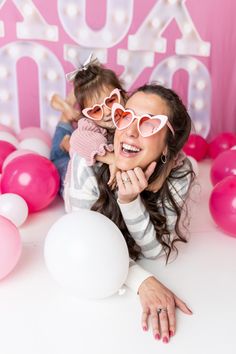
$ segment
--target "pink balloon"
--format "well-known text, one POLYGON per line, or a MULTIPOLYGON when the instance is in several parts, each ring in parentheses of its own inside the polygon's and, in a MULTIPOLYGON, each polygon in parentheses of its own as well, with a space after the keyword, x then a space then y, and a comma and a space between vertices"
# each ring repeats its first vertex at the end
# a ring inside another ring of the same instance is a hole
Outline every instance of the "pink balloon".
POLYGON ((216 224, 227 233, 232 236, 236 237, 236 202, 235 204, 236 196, 236 176, 228 176, 220 182, 216 184, 212 191, 209 202, 210 211, 213 218, 216 224))
POLYGON ((14 193, 20 195, 26 202, 28 204, 29 212, 35 212, 43 209, 49 205, 53 201, 59 190, 60 178, 57 170, 53 163, 48 159, 42 156, 34 154, 29 154, 17 157, 4 168, 2 175, 1 183, 2 193, 14 193))
POLYGON ((210 172, 212 184, 214 185, 223 179, 228 176, 236 176, 236 150, 227 150, 216 157, 216 158, 213 162, 211 169, 211 174, 210 172))
POLYGON ((21 141, 25 139, 32 138, 36 138, 40 139, 45 142, 48 146, 50 149, 51 147, 51 142, 52 140, 49 133, 38 127, 28 127, 23 129, 22 129, 18 135, 18 139, 21 141))
POLYGON ((221 153, 227 150, 228 150, 235 145, 236 145, 236 135, 232 133, 225 132, 225 133, 220 134, 214 139, 209 143, 209 147, 208 152, 210 157, 214 159, 215 158, 221 153))
POLYGON ((22 248, 21 240, 19 232, 15 225, 9 220, 2 216, 0 216, 0 228, 1 232, 0 233, 0 279, 2 279, 6 276, 13 270, 17 263, 19 259, 21 254, 22 248))
POLYGON ((203 159, 206 156, 208 148, 208 144, 205 139, 201 136, 196 134, 191 134, 188 139, 183 149, 186 154, 186 155, 194 157, 197 161, 199 161, 203 159))
POLYGON ((4 162, 8 155, 12 153, 12 152, 16 150, 16 147, 8 142, 0 140, 0 174, 2 171, 2 167, 4 162))
POLYGON ((28 154, 33 154, 33 153, 37 154, 38 153, 31 151, 33 150, 19 149, 21 150, 12 151, 14 152, 10 153, 4 161, 2 166, 2 170, 13 160, 17 157, 22 156, 28 154))
POLYGON ((0 125, 0 131, 4 131, 9 133, 16 137, 16 134, 13 129, 5 125, 1 124, 0 125))

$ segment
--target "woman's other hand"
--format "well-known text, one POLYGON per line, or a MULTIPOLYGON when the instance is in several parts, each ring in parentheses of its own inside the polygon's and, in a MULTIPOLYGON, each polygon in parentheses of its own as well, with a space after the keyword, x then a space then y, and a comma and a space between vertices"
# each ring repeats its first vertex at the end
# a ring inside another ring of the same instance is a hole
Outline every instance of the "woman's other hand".
POLYGON ((142 318, 142 327, 144 331, 148 330, 148 321, 150 317, 150 321, 154 338, 159 340, 162 338, 163 343, 168 343, 171 336, 175 335, 176 329, 176 307, 186 314, 190 315, 193 313, 182 300, 181 300, 154 277, 149 277, 140 285, 139 289, 139 293, 141 304, 143 309, 142 318))

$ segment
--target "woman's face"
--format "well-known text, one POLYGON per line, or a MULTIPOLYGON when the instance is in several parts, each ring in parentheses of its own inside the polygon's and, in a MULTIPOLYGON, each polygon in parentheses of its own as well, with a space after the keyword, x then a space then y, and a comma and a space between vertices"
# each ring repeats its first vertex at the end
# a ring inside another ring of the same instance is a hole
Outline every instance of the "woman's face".
MULTIPOLYGON (((163 153, 167 154, 167 149, 165 141, 167 130, 167 125, 155 134, 149 137, 142 137, 139 133, 137 126, 137 119, 135 119, 129 127, 123 130, 116 129, 114 140, 114 149, 117 169, 125 171, 139 167, 144 169, 152 162, 157 160, 163 153)), ((168 117, 169 112, 168 108, 164 100, 155 94, 141 92, 137 92, 126 102, 125 108, 134 111, 135 115, 140 116, 145 114, 154 115, 167 115, 168 117)))

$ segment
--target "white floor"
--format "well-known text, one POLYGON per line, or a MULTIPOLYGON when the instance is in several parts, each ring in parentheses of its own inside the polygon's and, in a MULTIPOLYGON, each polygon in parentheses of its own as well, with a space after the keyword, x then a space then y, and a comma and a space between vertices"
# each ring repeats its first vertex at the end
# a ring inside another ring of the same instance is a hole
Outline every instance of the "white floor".
POLYGON ((166 267, 163 261, 142 261, 143 266, 150 270, 173 291, 185 300, 194 313, 191 317, 178 312, 178 326, 176 334, 167 345, 153 339, 151 332, 145 333, 141 330, 140 323, 141 310, 138 297, 128 290, 123 296, 115 296, 102 301, 83 301, 68 295, 51 279, 44 264, 43 255, 43 242, 49 228, 64 212, 62 202, 58 199, 47 209, 29 217, 21 232, 24 244, 22 257, 15 270, 0 285, 0 354, 126 354, 130 353, 141 354, 167 353, 176 354, 236 354, 236 239, 225 235, 212 222, 208 209, 208 199, 211 188, 209 180, 209 162, 202 162, 200 166, 200 175, 201 193, 194 208, 190 242, 181 246, 178 258, 166 267))

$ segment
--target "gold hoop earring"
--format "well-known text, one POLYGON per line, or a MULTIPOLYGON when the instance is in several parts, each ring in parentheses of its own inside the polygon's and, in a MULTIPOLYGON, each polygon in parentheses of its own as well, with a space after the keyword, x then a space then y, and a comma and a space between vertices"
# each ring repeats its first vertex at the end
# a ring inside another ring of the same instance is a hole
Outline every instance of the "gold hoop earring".
POLYGON ((161 156, 161 160, 162 164, 166 164, 167 160, 167 159, 166 155, 162 154, 161 156))

